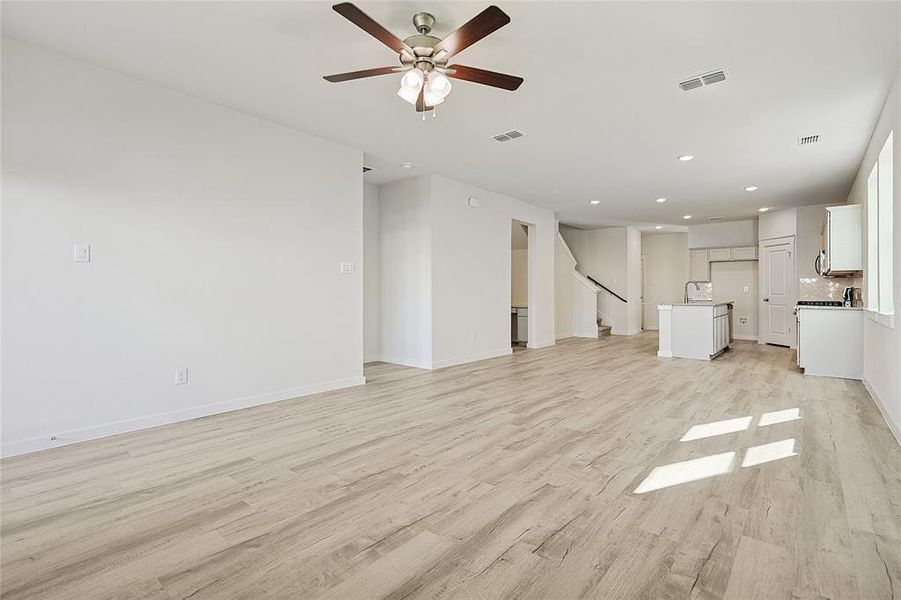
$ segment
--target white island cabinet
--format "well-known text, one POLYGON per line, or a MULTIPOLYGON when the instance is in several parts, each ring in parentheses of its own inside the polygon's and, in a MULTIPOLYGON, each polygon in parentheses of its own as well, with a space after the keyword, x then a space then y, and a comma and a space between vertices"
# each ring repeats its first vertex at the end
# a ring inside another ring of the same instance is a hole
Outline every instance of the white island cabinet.
POLYGON ((680 303, 662 304, 658 306, 659 316, 659 343, 658 356, 709 360, 716 357, 731 345, 731 302, 696 302, 694 303, 680 303))

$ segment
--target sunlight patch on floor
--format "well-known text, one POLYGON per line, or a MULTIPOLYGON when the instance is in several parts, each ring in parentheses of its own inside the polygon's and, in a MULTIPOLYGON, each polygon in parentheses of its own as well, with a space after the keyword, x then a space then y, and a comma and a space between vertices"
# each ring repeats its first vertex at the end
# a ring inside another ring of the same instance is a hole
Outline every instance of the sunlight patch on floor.
POLYGON ((640 494, 693 481, 704 479, 731 472, 734 468, 735 458, 735 451, 717 454, 679 462, 654 468, 635 490, 634 493, 640 494))
POLYGON ((793 438, 771 443, 751 447, 747 449, 742 463, 742 467, 749 467, 798 455, 794 450, 795 446, 795 439, 793 438))
POLYGON ((760 427, 797 420, 801 418, 799 408, 793 408, 765 413, 761 417, 758 423, 760 427))
POLYGON ((751 425, 752 417, 748 416, 692 426, 681 439, 682 442, 697 440, 745 430, 751 425))

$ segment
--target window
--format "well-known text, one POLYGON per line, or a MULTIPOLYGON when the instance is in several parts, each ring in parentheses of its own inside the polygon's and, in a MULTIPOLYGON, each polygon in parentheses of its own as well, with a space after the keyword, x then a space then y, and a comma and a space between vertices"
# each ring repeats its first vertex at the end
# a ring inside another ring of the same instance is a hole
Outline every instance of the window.
POLYGON ((893 293, 893 153, 893 133, 891 131, 867 180, 867 230, 868 234, 867 255, 867 308, 885 316, 894 314, 893 293))

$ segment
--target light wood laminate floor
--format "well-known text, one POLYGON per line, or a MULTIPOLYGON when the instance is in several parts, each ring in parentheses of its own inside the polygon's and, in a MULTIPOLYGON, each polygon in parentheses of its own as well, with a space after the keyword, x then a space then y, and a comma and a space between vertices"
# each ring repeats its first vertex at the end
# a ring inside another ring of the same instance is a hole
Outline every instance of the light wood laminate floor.
POLYGON ((802 376, 794 367, 791 350, 742 342, 713 362, 656 358, 654 333, 631 337, 561 341, 557 346, 432 372, 379 364, 366 367, 367 385, 8 459, 2 462, 2 594, 3 600, 57 598, 71 600, 123 599, 400 598, 664 599, 901 598, 901 451, 860 382, 802 376), (719 428, 736 431, 698 438, 718 428, 690 428, 720 421, 719 428))

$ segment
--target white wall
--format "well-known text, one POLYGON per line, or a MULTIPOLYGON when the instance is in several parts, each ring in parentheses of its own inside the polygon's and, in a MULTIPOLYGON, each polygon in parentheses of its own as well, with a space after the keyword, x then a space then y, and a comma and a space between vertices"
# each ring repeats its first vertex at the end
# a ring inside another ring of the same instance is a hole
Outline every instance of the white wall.
POLYGON ((758 241, 758 223, 756 219, 743 221, 710 223, 688 226, 688 249, 747 246, 756 246, 758 241))
POLYGON ((528 249, 513 249, 511 253, 511 267, 512 271, 511 278, 512 285, 511 290, 511 306, 528 306, 528 249))
POLYGON ((380 350, 373 359, 414 367, 432 368, 432 242, 430 196, 430 177, 420 176, 380 186, 378 197, 380 231, 379 330, 380 350))
POLYGON ((645 329, 658 329, 658 313, 656 305, 661 303, 680 302, 684 294, 684 286, 689 277, 687 233, 667 233, 665 234, 643 234, 642 239, 642 252, 645 257, 645 263, 647 287, 644 291, 645 313, 645 329))
POLYGON ((555 222, 551 211, 444 177, 431 176, 432 245, 432 287, 433 301, 432 324, 432 368, 438 368, 510 352, 511 244, 511 219, 531 224, 529 235, 529 347, 539 347, 554 344, 555 317, 554 302, 555 222), (469 207, 468 201, 472 196, 480 201, 480 208, 469 207))
MULTIPOLYGON (((561 236, 557 236, 555 246, 555 340, 564 339, 573 335, 574 308, 573 279, 572 271, 576 267, 576 262, 561 236)), ((592 312, 596 312, 596 301, 592 301, 592 312)))
POLYGON ((759 308, 758 293, 759 281, 757 261, 733 261, 729 262, 714 262, 710 264, 713 293, 713 300, 718 302, 727 301, 733 301, 733 335, 734 339, 758 340, 759 332, 759 308), (748 323, 742 323, 742 319, 746 319, 748 323))
POLYGON ((50 435, 60 444, 362 383, 362 274, 339 275, 338 262, 362 263, 362 152, 250 116, 6 39, 2 48, 3 113, 2 300, 2 453, 12 454, 51 446, 50 435), (73 263, 73 243, 91 244, 91 263, 73 263), (188 367, 189 384, 174 386, 174 370, 188 367))
POLYGON ((632 227, 626 227, 627 258, 626 262, 627 276, 626 294, 627 304, 627 335, 639 333, 642 327, 642 306, 641 255, 642 251, 640 231, 632 227))
POLYGON ((791 208, 764 213, 759 216, 759 240, 765 240, 796 235, 797 229, 797 208, 791 208))
MULTIPOLYGON (((869 318, 864 320, 864 381, 880 405, 884 415, 893 427, 896 436, 901 443, 901 392, 899 388, 898 373, 901 362, 901 319, 895 310, 894 329, 869 318)), ((867 178, 890 131, 895 130, 894 175, 894 268, 893 277, 895 306, 901 305, 901 153, 898 149, 901 129, 901 74, 900 70, 878 121, 848 198, 849 203, 866 204, 867 178)), ((867 247, 865 230, 863 248, 867 247)), ((866 230, 866 218, 863 226, 866 230)))
POLYGON ((370 184, 364 184, 363 189, 363 297, 364 313, 363 317, 364 327, 364 362, 377 361, 380 351, 379 328, 379 315, 380 277, 379 273, 380 227, 379 220, 378 187, 370 184))

